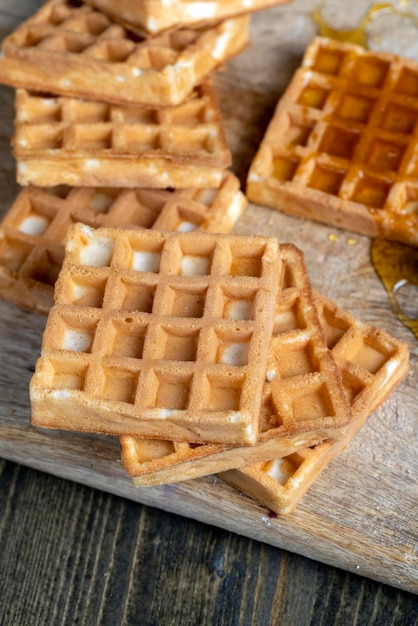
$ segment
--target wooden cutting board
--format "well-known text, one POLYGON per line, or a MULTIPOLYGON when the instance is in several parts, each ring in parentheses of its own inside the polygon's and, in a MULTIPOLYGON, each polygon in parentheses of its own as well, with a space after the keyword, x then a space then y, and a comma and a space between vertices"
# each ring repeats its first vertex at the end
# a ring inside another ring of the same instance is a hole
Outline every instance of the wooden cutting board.
MULTIPOLYGON (((345 452, 326 469, 292 516, 283 519, 270 517, 268 511, 214 477, 156 488, 134 489, 121 466, 118 440, 112 437, 90 436, 37 430, 29 425, 28 385, 39 351, 45 319, 0 301, 0 401, 0 456, 46 472, 229 530, 389 584, 413 592, 418 592, 418 547, 417 514, 418 492, 418 400, 417 396, 418 342, 392 313, 388 297, 370 261, 370 239, 294 218, 251 204, 235 228, 236 233, 256 233, 275 236, 282 242, 293 242, 304 251, 313 286, 361 319, 379 326, 408 344, 411 352, 411 372, 382 407, 369 420, 345 452)), ((291 4, 260 13, 252 18, 252 43, 216 77, 229 143, 234 156, 234 170, 244 182, 249 165, 279 97, 315 31, 311 15, 315 2, 298 0, 291 4)), ((15 181, 15 166, 9 144, 13 129, 13 90, 0 86, 0 209, 4 214, 18 191, 15 181)), ((19 16, 10 0, 0 10, 0 34, 4 34, 23 17, 34 10, 34 3, 27 0, 19 4, 19 16)))

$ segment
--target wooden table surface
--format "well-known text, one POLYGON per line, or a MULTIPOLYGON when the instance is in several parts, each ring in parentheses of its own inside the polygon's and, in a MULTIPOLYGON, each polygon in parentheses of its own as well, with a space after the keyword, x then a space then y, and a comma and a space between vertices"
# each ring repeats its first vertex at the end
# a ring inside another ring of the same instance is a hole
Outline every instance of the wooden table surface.
MULTIPOLYGON (((205 497, 211 505, 216 502, 218 489, 213 479, 203 479, 201 491, 190 484, 174 493, 185 500, 168 506, 165 491, 142 497, 144 504, 131 501, 129 489, 120 487, 120 467, 97 481, 97 470, 110 460, 117 466, 117 449, 111 441, 85 437, 79 440, 30 431, 27 386, 39 348, 44 319, 0 301, 0 351, 4 364, 0 374, 0 456, 8 460, 0 460, 0 625, 43 624, 408 624, 418 624, 418 600, 416 595, 418 578, 416 516, 417 489, 416 440, 418 430, 416 404, 417 341, 391 312, 388 298, 369 261, 370 239, 290 218, 252 205, 237 224, 236 232, 275 233, 281 241, 294 241, 303 248, 314 286, 366 321, 379 325, 410 345, 412 373, 365 431, 365 439, 358 437, 341 459, 336 460, 302 503, 294 523, 271 520, 260 509, 225 485, 219 496, 218 515, 188 513, 187 505, 194 502, 199 511, 205 511, 205 497), (309 545, 309 522, 321 520, 334 503, 348 511, 356 542, 364 532, 364 545, 376 547, 376 554, 361 555, 340 520, 342 550, 321 538, 323 546, 309 545), (361 489, 369 471, 387 487, 389 517, 375 512, 381 496, 361 489), (368 448, 377 431, 380 438, 395 435, 386 449, 368 448), (240 519, 223 524, 220 513, 250 516, 248 525, 243 518, 240 537, 240 519), (255 533, 252 524, 257 517, 265 528, 255 533), (279 548, 278 544, 313 558, 309 559, 279 548), (372 545, 373 525, 378 523, 379 535, 372 545), (296 527, 304 530, 304 542, 294 535, 296 527), (53 450, 59 447, 60 468, 53 450), (333 568, 312 559, 340 565, 333 568), (182 511, 182 517, 166 511, 182 511), (392 432, 386 421, 393 418, 392 432), (368 497, 371 509, 363 508, 368 497)), ((248 166, 270 118, 276 102, 316 30, 312 17, 315 0, 298 0, 252 17, 252 45, 219 74, 216 82, 237 175, 244 181, 248 166)), ((18 191, 9 143, 13 130, 13 90, 0 86, 0 210, 6 211, 18 191)), ((40 4, 39 0, 0 0, 0 39, 40 4)))

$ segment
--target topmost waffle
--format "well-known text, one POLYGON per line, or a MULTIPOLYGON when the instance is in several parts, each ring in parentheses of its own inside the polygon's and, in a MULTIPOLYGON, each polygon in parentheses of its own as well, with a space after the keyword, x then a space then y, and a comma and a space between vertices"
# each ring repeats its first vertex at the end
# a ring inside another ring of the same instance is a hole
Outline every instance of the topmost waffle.
POLYGON ((135 0, 84 0, 89 4, 102 10, 108 14, 133 26, 151 34, 155 34, 165 30, 181 26, 215 21, 242 14, 256 11, 287 2, 291 0, 227 0, 197 0, 143 0, 139 2, 135 0))
POLYGON ((301 67, 296 73, 280 102, 250 169, 247 185, 247 194, 250 200, 276 208, 297 216, 310 218, 372 236, 380 236, 418 246, 418 63, 386 53, 369 52, 358 46, 317 37, 308 48, 301 67))
POLYGON ((200 30, 182 29, 150 39, 140 38, 119 25, 114 23, 104 14, 74 0, 50 0, 35 14, 5 39, 2 46, 5 56, 0 59, 0 81, 13 86, 58 93, 64 95, 121 103, 131 103, 158 106, 176 105, 182 102, 203 79, 209 73, 231 56, 239 52, 248 42, 248 16, 236 18, 200 30))
POLYGON ((258 424, 269 341, 272 333, 274 301, 281 282, 281 267, 277 240, 273 238, 212 234, 195 231, 190 233, 166 233, 148 230, 93 229, 76 223, 69 232, 66 253, 55 291, 56 304, 50 311, 42 345, 42 355, 31 383, 32 422, 43 427, 141 436, 197 442, 230 443, 253 443, 258 437, 258 424))

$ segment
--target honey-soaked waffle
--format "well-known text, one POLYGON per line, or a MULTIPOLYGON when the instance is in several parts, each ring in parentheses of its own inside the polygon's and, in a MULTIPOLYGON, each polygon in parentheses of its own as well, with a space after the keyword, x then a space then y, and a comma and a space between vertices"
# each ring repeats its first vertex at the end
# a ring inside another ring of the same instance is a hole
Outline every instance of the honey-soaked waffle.
POLYGON ((230 0, 226 2, 222 0, 168 0, 144 0, 140 3, 136 0, 83 0, 88 4, 110 15, 116 20, 120 20, 146 33, 153 34, 159 33, 164 30, 194 25, 196 26, 268 8, 278 4, 283 4, 291 0, 230 0))
POLYGON ((247 196, 251 201, 281 210, 291 215, 311 219, 371 236, 378 236, 412 245, 418 245, 418 84, 418 66, 416 62, 387 53, 366 51, 360 46, 317 37, 307 49, 302 65, 297 71, 280 101, 251 166, 247 181, 247 196))
POLYGON ((205 77, 229 58, 242 50, 248 44, 248 16, 238 17, 200 29, 184 28, 149 39, 138 36, 116 23, 103 13, 75 0, 49 0, 40 10, 21 25, 3 41, 2 48, 4 55, 0 60, 0 81, 13 86, 70 96, 123 104, 141 104, 151 106, 167 106, 181 104, 205 77))
POLYGON ((226 140, 217 100, 212 82, 208 80, 194 92, 194 98, 178 106, 162 110, 117 105, 49 95, 45 96, 21 89, 16 92, 16 108, 15 131, 12 142, 17 163, 17 181, 23 185, 52 186, 57 185, 174 188, 182 188, 219 186, 225 168, 231 164, 231 156, 226 140))
POLYGON ((315 446, 300 450, 284 458, 277 457, 259 464, 230 471, 220 474, 222 478, 277 514, 285 515, 293 512, 303 496, 328 463, 342 452, 369 416, 388 396, 407 373, 409 368, 409 358, 407 346, 380 329, 360 322, 333 302, 321 295, 316 294, 316 302, 321 322, 326 334, 327 341, 342 375, 345 392, 350 403, 352 415, 351 422, 344 438, 337 442, 325 441, 315 446))
POLYGON ((77 223, 69 231, 64 262, 55 287, 55 304, 49 313, 40 356, 31 383, 32 423, 43 427, 198 442, 235 443, 253 443, 258 436, 258 424, 268 347, 272 331, 274 304, 280 281, 278 243, 275 238, 224 235, 199 232, 173 233, 152 230, 94 229, 77 223))
POLYGON ((239 180, 230 172, 225 172, 221 186, 217 189, 199 189, 169 190, 71 187, 65 186, 50 188, 27 187, 21 191, 0 226, 0 297, 36 312, 47 314, 53 303, 53 288, 62 264, 65 236, 70 225, 78 221, 93 227, 147 228, 184 232, 198 230, 209 232, 228 233, 245 208, 247 199, 240 190, 239 180))
POLYGON ((282 288, 276 302, 272 339, 270 343, 262 408, 260 414, 260 437, 258 442, 251 446, 231 447, 208 445, 195 446, 169 441, 149 441, 128 436, 121 438, 123 464, 137 487, 184 480, 243 466, 279 456, 283 456, 315 444, 329 437, 339 437, 350 417, 349 406, 344 394, 340 375, 325 340, 314 303, 302 252, 290 244, 280 245, 280 254, 284 267, 282 288))

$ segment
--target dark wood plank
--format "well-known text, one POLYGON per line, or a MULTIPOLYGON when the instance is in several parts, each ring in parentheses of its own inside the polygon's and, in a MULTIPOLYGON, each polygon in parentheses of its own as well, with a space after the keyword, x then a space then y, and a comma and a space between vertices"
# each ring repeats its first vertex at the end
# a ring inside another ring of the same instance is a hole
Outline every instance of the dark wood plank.
POLYGON ((418 601, 416 596, 234 534, 102 492, 0 460, 0 624, 15 626, 30 624, 128 625, 157 626, 185 624, 269 625, 293 626, 297 624, 375 624, 381 626, 412 626, 418 623, 418 601))

